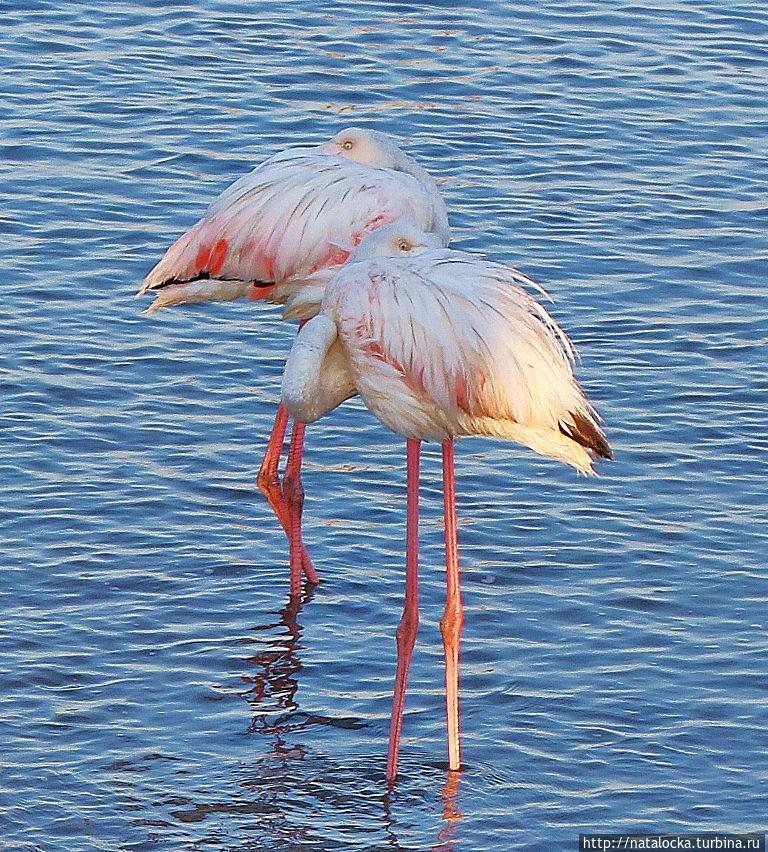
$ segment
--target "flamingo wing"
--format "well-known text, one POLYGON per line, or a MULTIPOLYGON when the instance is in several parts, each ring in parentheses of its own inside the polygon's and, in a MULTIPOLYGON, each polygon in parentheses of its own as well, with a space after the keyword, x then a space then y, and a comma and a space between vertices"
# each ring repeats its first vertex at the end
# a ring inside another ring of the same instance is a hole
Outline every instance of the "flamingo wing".
POLYGON ((203 218, 173 244, 145 280, 140 291, 159 290, 159 298, 152 309, 166 304, 245 296, 252 284, 268 286, 276 283, 303 279, 322 269, 336 267, 346 260, 350 251, 366 233, 400 217, 407 217, 423 228, 431 227, 434 203, 417 179, 406 173, 373 168, 313 149, 293 149, 272 157, 224 191, 203 218))
POLYGON ((529 280, 515 270, 458 252, 440 249, 411 257, 348 263, 329 286, 323 308, 333 316, 350 358, 356 386, 367 405, 389 427, 412 438, 426 435, 444 441, 446 436, 479 431, 502 435, 501 423, 562 433, 584 421, 594 424, 594 414, 572 373, 572 346, 562 330, 543 307, 520 286, 529 280))

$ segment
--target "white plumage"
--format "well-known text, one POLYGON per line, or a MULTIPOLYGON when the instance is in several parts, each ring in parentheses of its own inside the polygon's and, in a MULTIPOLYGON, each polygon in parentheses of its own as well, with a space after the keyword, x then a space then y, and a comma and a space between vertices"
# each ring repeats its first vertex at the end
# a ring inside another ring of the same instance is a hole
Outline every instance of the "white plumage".
POLYGON ((203 218, 173 244, 143 282, 139 295, 152 290, 158 295, 148 312, 177 303, 232 299, 249 296, 283 304, 291 300, 290 315, 299 319, 313 314, 319 304, 329 270, 338 268, 367 233, 398 219, 410 221, 423 230, 437 234, 443 246, 449 243, 447 211, 433 179, 384 133, 351 128, 319 146, 292 149, 276 154, 230 186, 215 200, 203 218))
MULTIPOLYGON (((181 303, 230 300, 245 297, 283 304, 285 318, 305 319, 316 314, 328 279, 347 259, 366 234, 394 220, 408 221, 435 235, 440 244, 447 245, 450 236, 446 208, 433 179, 391 139, 381 132, 352 128, 315 147, 296 148, 275 155, 229 187, 213 202, 205 216, 169 248, 142 284, 139 295, 151 292, 157 297, 146 312, 181 303)), ((303 500, 300 472, 304 433, 303 424, 293 424, 285 476, 281 484, 278 471, 287 424, 285 408, 279 405, 257 481, 290 540, 291 596, 298 599, 302 572, 312 584, 319 580, 301 538, 301 519, 303 500)))
POLYGON ((398 222, 366 237, 348 263, 338 271, 327 287, 320 314, 301 330, 287 363, 283 381, 283 401, 294 418, 310 423, 357 390, 368 408, 390 429, 410 439, 444 441, 459 435, 484 434, 510 439, 591 474, 593 455, 611 456, 593 409, 572 374, 573 350, 567 337, 543 306, 520 286, 535 284, 517 271, 470 254, 442 248, 435 237, 398 222))
POLYGON ((386 774, 390 784, 396 778, 407 678, 418 626, 418 510, 420 442, 428 438, 441 442, 444 508, 446 603, 440 627, 445 653, 446 714, 449 770, 460 769, 459 650, 463 616, 459 571, 453 437, 471 434, 492 435, 516 441, 541 454, 566 462, 585 474, 593 473, 593 458, 613 455, 593 410, 573 375, 573 348, 558 324, 522 285, 542 291, 521 273, 483 258, 443 248, 438 239, 405 223, 395 223, 367 236, 345 266, 341 268, 327 286, 319 313, 302 328, 287 361, 283 379, 282 403, 298 421, 313 422, 357 390, 367 406, 386 426, 407 438, 406 559, 404 611, 397 632, 397 660, 386 774))

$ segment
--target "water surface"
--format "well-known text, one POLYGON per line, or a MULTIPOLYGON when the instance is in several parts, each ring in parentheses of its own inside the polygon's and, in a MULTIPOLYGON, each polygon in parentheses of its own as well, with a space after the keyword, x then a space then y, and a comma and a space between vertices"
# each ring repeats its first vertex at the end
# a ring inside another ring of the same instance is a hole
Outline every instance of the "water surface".
POLYGON ((0 544, 3 555, 0 704, 3 751, 0 810, 4 850, 574 849, 582 831, 754 831, 766 828, 766 637, 766 342, 768 14, 755 3, 485 2, 481 8, 444 3, 247 2, 78 4, 39 1, 5 4, 1 98, 4 271, 0 544), (604 416, 617 459, 591 481, 503 442, 468 438, 457 445, 465 619, 462 674, 464 770, 456 781, 446 774, 439 622, 444 598, 438 452, 433 446, 424 462, 421 628, 413 665, 398 786, 386 797, 383 781, 396 626, 401 608, 404 528, 404 447, 353 402, 308 431, 306 537, 323 581, 295 619, 286 613, 286 541, 254 486, 293 329, 272 309, 245 304, 185 307, 144 318, 134 288, 164 250, 229 182, 278 149, 322 140, 352 123, 391 132, 442 181, 458 245, 517 265, 550 290, 554 312, 581 350, 580 378, 604 416))

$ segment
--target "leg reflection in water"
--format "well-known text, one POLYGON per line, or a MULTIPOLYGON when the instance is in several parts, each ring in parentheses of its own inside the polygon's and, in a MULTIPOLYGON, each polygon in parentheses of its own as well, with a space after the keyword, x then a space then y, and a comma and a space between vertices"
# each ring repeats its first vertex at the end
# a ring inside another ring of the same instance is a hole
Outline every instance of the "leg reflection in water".
MULTIPOLYGON (((298 687, 298 675, 302 667, 299 653, 302 649, 300 642, 302 630, 297 618, 303 604, 309 602, 313 593, 310 588, 302 602, 292 598, 280 615, 279 621, 251 628, 254 632, 265 635, 267 647, 243 661, 251 668, 251 673, 242 675, 242 681, 250 686, 241 694, 256 712, 248 729, 248 733, 281 734, 306 726, 308 721, 305 717, 297 724, 291 724, 291 717, 299 708, 296 698, 298 687), (284 711, 274 720, 274 710, 284 711), (267 710, 262 704, 272 705, 267 710)), ((264 643, 264 639, 260 636, 251 641, 260 645, 264 643)), ((280 741, 276 746, 276 752, 285 744, 280 741)))
POLYGON ((449 848, 453 845, 455 835, 457 831, 457 824, 462 818, 462 814, 457 807, 456 803, 461 775, 459 771, 449 771, 442 791, 442 817, 444 821, 444 825, 438 835, 436 849, 449 848))
MULTIPOLYGON (((461 772, 448 770, 440 797, 442 808, 442 816, 443 824, 438 833, 434 844, 429 847, 430 852, 449 852, 458 848, 458 823, 462 820, 463 816, 456 803, 459 791, 461 772)), ((393 814, 393 808, 401 797, 396 793, 394 784, 389 784, 382 798, 384 828, 388 838, 388 845, 397 850, 401 849, 397 836, 398 820, 393 814)), ((408 801, 407 793, 403 798, 401 804, 408 801)), ((423 791, 419 790, 419 799, 423 795, 423 791)), ((405 806, 412 809, 412 803, 405 806)))

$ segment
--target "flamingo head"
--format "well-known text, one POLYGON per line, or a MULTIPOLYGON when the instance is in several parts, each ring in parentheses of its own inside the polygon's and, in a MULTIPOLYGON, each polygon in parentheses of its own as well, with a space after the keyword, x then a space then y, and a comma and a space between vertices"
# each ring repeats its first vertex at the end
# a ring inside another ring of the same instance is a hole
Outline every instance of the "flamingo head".
POLYGON ((356 261, 378 257, 409 257, 442 248, 442 242, 439 236, 433 233, 427 233, 406 221, 400 220, 376 230, 365 236, 355 251, 352 260, 356 261))
POLYGON ((360 128, 348 128, 340 132, 329 141, 318 146, 321 151, 337 155, 358 163, 376 168, 389 168, 396 169, 402 167, 404 160, 409 159, 390 137, 381 132, 360 128))

